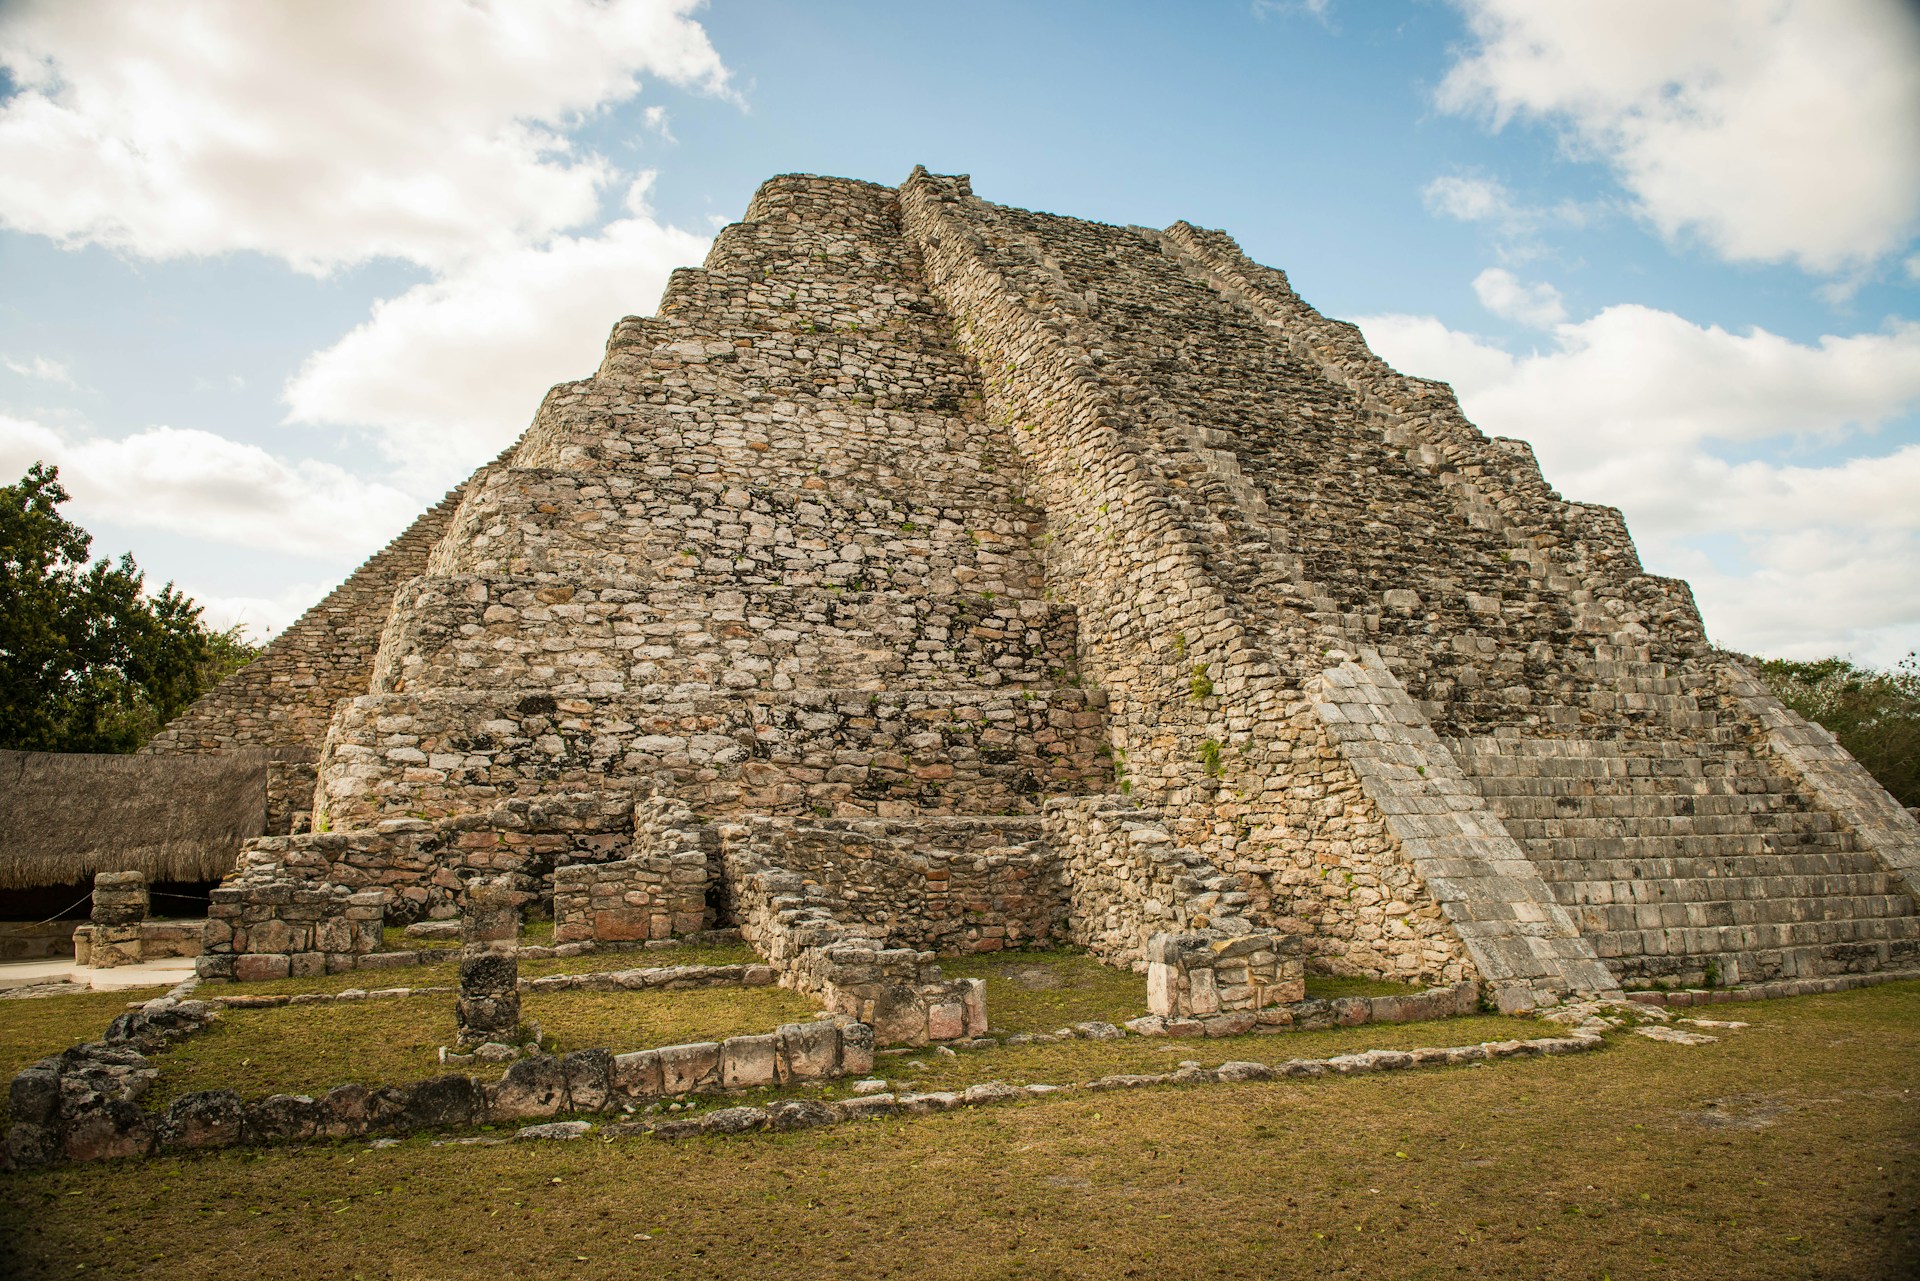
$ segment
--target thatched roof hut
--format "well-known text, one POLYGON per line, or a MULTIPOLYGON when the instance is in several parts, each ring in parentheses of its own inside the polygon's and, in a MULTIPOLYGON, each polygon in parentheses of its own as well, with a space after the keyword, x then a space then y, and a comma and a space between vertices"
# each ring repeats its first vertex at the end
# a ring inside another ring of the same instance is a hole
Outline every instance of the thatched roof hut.
POLYGON ((265 831, 268 757, 265 752, 148 756, 0 751, 0 891, 87 882, 96 872, 138 870, 154 881, 215 881, 232 869, 243 843, 265 831))

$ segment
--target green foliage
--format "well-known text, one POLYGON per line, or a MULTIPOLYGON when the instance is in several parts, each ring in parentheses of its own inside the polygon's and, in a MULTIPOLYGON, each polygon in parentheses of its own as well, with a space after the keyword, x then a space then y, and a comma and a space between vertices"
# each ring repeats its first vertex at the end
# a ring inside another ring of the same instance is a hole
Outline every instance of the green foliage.
POLYGON ((1891 672, 1857 667, 1841 657, 1813 661, 1761 660, 1758 673, 1781 703, 1832 732, 1842 744, 1903 806, 1920 806, 1920 656, 1910 652, 1891 672))
POLYGON ((1204 664, 1194 666, 1192 678, 1189 685, 1191 697, 1197 701, 1214 695, 1215 688, 1204 664))
POLYGON ((1215 778, 1220 777, 1223 771, 1222 756, 1222 745, 1217 739, 1207 739, 1200 746, 1200 759, 1207 776, 1215 778))
POLYGON ((202 624, 200 607, 168 584, 155 595, 144 592, 144 576, 129 554, 89 563, 91 536, 56 510, 70 495, 58 482, 58 469, 37 462, 17 484, 0 487, 0 747, 32 750, 130 752, 220 680, 258 654, 234 629, 215 633, 202 624))

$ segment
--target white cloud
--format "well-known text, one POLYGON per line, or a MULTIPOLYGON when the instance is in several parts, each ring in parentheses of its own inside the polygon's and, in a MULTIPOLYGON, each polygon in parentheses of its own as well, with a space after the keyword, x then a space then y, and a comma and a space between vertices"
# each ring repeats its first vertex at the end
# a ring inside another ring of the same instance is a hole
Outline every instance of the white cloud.
POLYGON ((1495 315, 1522 324, 1539 327, 1550 327, 1566 320, 1566 311, 1560 292, 1549 283, 1526 284, 1504 268, 1487 268, 1473 280, 1473 288, 1481 304, 1495 315))
POLYGON ((1518 115, 1561 124, 1577 148, 1608 160, 1653 224, 1668 236, 1696 230, 1717 253, 1734 260, 1794 261, 1821 273, 1858 265, 1902 248, 1920 217, 1920 16, 1903 0, 1580 0, 1551 4, 1523 0, 1458 0, 1477 43, 1451 70, 1438 93, 1443 109, 1485 112, 1497 128, 1518 115))
POLYGON ((1529 440, 1551 482, 1574 498, 1622 507, 1650 569, 1691 579, 1713 636, 1734 647, 1793 655, 1846 651, 1886 663, 1920 642, 1920 460, 1920 444, 1824 466, 1796 463, 1793 450, 1809 442, 1840 442, 1920 409, 1920 324, 1897 322, 1885 330, 1800 344, 1759 329, 1738 334, 1650 308, 1621 304, 1583 322, 1556 326, 1551 350, 1519 357, 1429 317, 1377 316, 1360 322, 1374 348, 1399 369, 1452 381, 1468 416, 1486 432, 1529 440))
POLYGON ((378 431, 387 453, 403 461, 444 471, 450 461, 469 467, 496 453, 527 427, 545 389, 559 380, 589 376, 598 365, 608 331, 622 315, 651 312, 673 268, 700 262, 708 240, 655 222, 644 210, 644 178, 628 194, 631 217, 609 224, 593 237, 559 237, 545 247, 517 249, 478 260, 459 271, 376 304, 371 319, 307 362, 285 391, 293 421, 368 426, 378 431))
POLYGON ((1496 180, 1461 176, 1444 176, 1433 179, 1423 190, 1423 197, 1429 210, 1462 221, 1496 221, 1511 218, 1516 210, 1511 195, 1504 185, 1496 180))
POLYGON ((612 171, 604 159, 576 151, 566 133, 584 117, 638 94, 641 74, 724 93, 727 73, 692 14, 700 0, 343 0, 302 4, 193 0, 157 5, 138 0, 23 0, 0 16, 0 63, 18 90, 0 106, 0 224, 70 243, 94 243, 152 258, 257 250, 314 273, 384 255, 443 269, 479 253, 498 253, 592 220, 612 171))
POLYGON ((37 355, 29 358, 3 357, 0 362, 6 369, 20 376, 71 387, 76 385, 69 369, 64 363, 37 355))
POLYGON ((18 477, 36 460, 59 466, 61 482, 73 496, 71 517, 84 526, 100 520, 170 531, 221 544, 283 552, 326 561, 347 562, 371 552, 405 528, 425 506, 421 501, 385 484, 364 482, 337 466, 317 461, 284 462, 261 449, 199 430, 154 426, 122 439, 64 433, 34 421, 0 415, 0 476, 18 477))

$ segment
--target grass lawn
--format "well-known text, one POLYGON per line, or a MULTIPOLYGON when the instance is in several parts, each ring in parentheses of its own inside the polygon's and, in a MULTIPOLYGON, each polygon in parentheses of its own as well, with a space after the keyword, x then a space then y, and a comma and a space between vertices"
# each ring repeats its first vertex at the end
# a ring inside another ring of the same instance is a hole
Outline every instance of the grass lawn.
MULTIPOLYGON (((449 959, 440 962, 389 969, 362 969, 339 974, 244 983, 205 983, 193 994, 200 999, 217 999, 222 996, 337 992, 354 988, 373 990, 396 987, 452 986, 458 982, 458 946, 446 948, 449 959)), ((529 978, 559 973, 581 973, 688 965, 754 964, 762 958, 743 942, 587 953, 579 956, 521 960, 519 975, 529 978)))
MULTIPOLYGON (((149 1097, 155 1108, 184 1093, 232 1087, 251 1099, 275 1093, 319 1093, 348 1081, 369 1085, 406 1083, 442 1073, 436 1050, 455 1041, 454 999, 438 995, 402 999, 228 1011, 217 1025, 153 1057, 162 1074, 149 1097)), ((782 988, 722 989, 602 994, 582 991, 529 994, 523 998, 523 1016, 538 1021, 561 1053, 582 1048, 609 1048, 618 1052, 773 1031, 780 1023, 809 1020, 817 1015, 810 1002, 782 988)), ((477 1077, 497 1078, 504 1069, 474 1064, 462 1070, 477 1077)))
MULTIPOLYGON (((457 1276, 995 1278, 1226 1277, 1911 1278, 1920 1250, 1920 983, 1715 1010, 1754 1025, 1691 1048, 1620 1034, 1601 1053, 1359 1077, 1104 1093, 787 1135, 668 1144, 644 1140, 437 1148, 421 1137, 381 1151, 355 1142, 70 1168, 0 1179, 0 1274, 30 1279, 105 1271, 124 1278, 226 1278, 241 1259, 250 1278, 409 1280, 457 1276)), ((1459 1041, 1476 1019, 1341 1030, 1363 1044, 1418 1030, 1433 1042, 1459 1041)), ((1270 1060, 1307 1048, 1308 1037, 1260 1038, 1270 1060)), ((1213 1061, 1220 1044, 1187 1042, 1187 1056, 1213 1061)))

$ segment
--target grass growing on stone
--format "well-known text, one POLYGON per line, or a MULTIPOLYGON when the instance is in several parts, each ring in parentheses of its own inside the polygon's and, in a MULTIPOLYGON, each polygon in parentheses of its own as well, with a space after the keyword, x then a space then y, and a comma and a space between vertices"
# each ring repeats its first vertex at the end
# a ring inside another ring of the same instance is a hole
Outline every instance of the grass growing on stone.
POLYGON ((1433 1045, 1454 1045, 1555 1035, 1556 1030, 1536 1021, 1495 1016, 1478 1016, 1409 1024, 1368 1025, 1315 1032, 1288 1032, 1199 1039, 1130 1036, 1115 1041, 1072 1040, 1049 1045, 1008 1046, 943 1055, 934 1050, 917 1048, 904 1055, 880 1055, 873 1075, 912 1084, 918 1091, 954 1089, 989 1080, 1002 1080, 1012 1084, 1069 1084, 1114 1074, 1168 1072, 1185 1060, 1197 1060, 1210 1067, 1233 1059, 1277 1063, 1293 1058, 1313 1058, 1374 1048, 1394 1049, 1433 1045))
POLYGON ((820 1016, 813 1002, 783 987, 689 989, 677 991, 597 993, 581 991, 528 994, 522 1001, 523 1016, 539 1021, 544 1033, 556 1041, 559 1052, 604 1047, 620 1052, 769 1032, 784 1023, 808 1021, 820 1016))
POLYGON ((1033 951, 941 957, 939 963, 946 978, 980 978, 986 981, 986 1006, 993 1029, 1009 1032, 1045 1032, 1084 1021, 1120 1022, 1146 1014, 1145 976, 1106 965, 1078 950, 1033 951))
MULTIPOLYGON (((435 1148, 423 1137, 380 1151, 358 1142, 55 1169, 0 1179, 0 1274, 27 1279, 106 1272, 129 1280, 227 1278, 238 1258, 258 1281, 414 1281, 484 1272, 491 1276, 910 1277, 923 1281, 984 1277, 1518 1277, 1590 1281, 1911 1277, 1920 1245, 1920 983, 1820 997, 1716 1007, 1708 1016, 1752 1021, 1713 1044, 1686 1048, 1619 1034, 1601 1053, 1359 1077, 1101 1093, 808 1132, 670 1144, 646 1140, 435 1148)), ((1431 1043, 1463 1041, 1468 1019, 1420 1025, 1431 1043)), ((1360 1027, 1354 1044, 1385 1044, 1394 1027, 1360 1027)), ((1186 1056, 1214 1062, 1217 1043, 1190 1042, 1186 1056)), ((1275 1058, 1305 1039, 1260 1038, 1275 1058)))
POLYGON ((1307 994, 1310 998, 1331 999, 1346 997, 1373 997, 1414 995, 1425 990, 1421 986, 1355 976, 1337 975, 1325 975, 1309 973, 1306 977, 1307 994))
MULTIPOLYGON (((402 1084, 442 1073, 437 1048, 454 1042, 456 1031, 452 996, 435 996, 227 1011, 216 1025, 153 1058, 162 1075, 150 1096, 154 1107, 190 1091, 232 1088, 251 1099, 275 1093, 319 1094, 340 1083, 402 1084)), ((561 1051, 607 1047, 618 1052, 772 1031, 778 1024, 815 1018, 814 1006, 784 988, 715 988, 665 992, 565 992, 528 994, 522 1001, 523 1017, 539 1022, 561 1051)), ((458 1070, 477 1077, 498 1078, 502 1068, 476 1064, 458 1070)))

